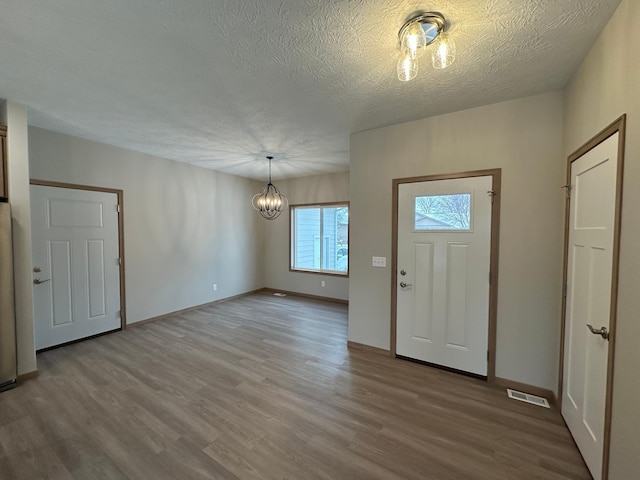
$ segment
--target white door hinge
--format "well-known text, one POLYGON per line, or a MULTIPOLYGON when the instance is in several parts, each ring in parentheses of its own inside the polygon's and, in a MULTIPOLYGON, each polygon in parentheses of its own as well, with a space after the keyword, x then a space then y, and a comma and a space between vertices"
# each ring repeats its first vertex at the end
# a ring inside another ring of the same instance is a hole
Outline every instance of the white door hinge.
POLYGON ((119 214, 121 212, 121 208, 120 204, 117 204, 116 209, 119 214))
POLYGON ((571 198, 571 192, 572 188, 573 188, 571 184, 566 184, 561 187, 562 188, 565 190, 566 198, 571 198))
POLYGON ((496 192, 494 190, 491 190, 487 191, 487 193, 490 197, 491 199, 491 203, 493 206, 494 202, 494 199, 496 195, 496 192))
POLYGON ((117 265, 120 266, 122 265, 122 258, 120 257, 119 256, 116 260, 117 265))

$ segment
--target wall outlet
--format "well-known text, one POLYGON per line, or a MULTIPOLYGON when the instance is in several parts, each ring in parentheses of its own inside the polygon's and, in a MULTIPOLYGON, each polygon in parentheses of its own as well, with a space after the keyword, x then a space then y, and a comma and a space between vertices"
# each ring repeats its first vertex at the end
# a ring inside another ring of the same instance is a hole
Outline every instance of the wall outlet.
POLYGON ((321 283, 321 287, 325 287, 325 281, 323 280, 319 283, 321 283))
POLYGON ((212 289, 213 287, 213 291, 217 291, 217 284, 213 284, 212 289))
POLYGON ((386 257, 378 257, 374 256, 373 258, 372 256, 372 266, 375 267, 382 267, 382 268, 386 267, 386 257))

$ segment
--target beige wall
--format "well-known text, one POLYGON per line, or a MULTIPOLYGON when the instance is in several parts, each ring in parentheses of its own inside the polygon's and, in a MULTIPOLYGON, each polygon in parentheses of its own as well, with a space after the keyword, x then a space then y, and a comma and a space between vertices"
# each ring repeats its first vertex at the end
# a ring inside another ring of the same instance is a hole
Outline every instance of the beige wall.
POLYGON ((33 314, 32 297, 33 293, 32 278, 31 221, 29 186, 29 160, 27 114, 26 107, 11 101, 7 101, 3 103, 2 120, 8 127, 7 137, 8 183, 9 200, 11 204, 13 237, 15 294, 17 359, 18 375, 36 371, 36 362, 33 323, 33 314))
POLYGON ((120 189, 124 190, 124 218, 127 318, 130 323, 264 287, 263 221, 251 207, 250 200, 261 184, 254 181, 37 128, 29 128, 31 178, 120 189), (215 282, 218 287, 217 293, 211 288, 215 282))
POLYGON ((623 113, 628 114, 624 175, 619 287, 614 383, 613 416, 610 473, 610 480, 626 480, 638 477, 640 470, 640 416, 637 411, 640 406, 640 349, 638 345, 640 330, 638 291, 640 284, 640 219, 637 210, 640 200, 640 68, 638 53, 640 46, 640 3, 635 0, 623 0, 621 4, 567 88, 565 94, 565 157, 580 146, 623 113))
MULTIPOLYGON (((289 271, 289 213, 288 211, 273 221, 266 221, 265 246, 265 285, 270 288, 338 299, 348 300, 349 295, 349 278, 289 271), (320 286, 324 279, 325 287, 320 286)), ((273 182, 287 197, 292 205, 297 204, 320 203, 343 201, 349 201, 349 172, 311 176, 273 182)))
POLYGON ((553 390, 557 388, 561 283, 563 202, 562 191, 562 92, 554 92, 353 134, 351 138, 351 269, 349 324, 349 340, 388 350, 390 338, 392 179, 405 177, 493 168, 502 168, 500 253, 496 372, 497 376, 553 390), (386 256, 388 268, 372 268, 371 256, 386 256))

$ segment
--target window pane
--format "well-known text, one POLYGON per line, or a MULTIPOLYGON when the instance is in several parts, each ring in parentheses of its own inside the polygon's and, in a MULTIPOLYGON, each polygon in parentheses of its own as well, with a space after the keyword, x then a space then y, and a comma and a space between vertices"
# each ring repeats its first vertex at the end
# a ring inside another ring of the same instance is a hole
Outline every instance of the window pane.
POLYGON ((348 273, 348 206, 319 206, 317 207, 293 207, 292 250, 292 268, 296 269, 348 273))
POLYGON ((336 269, 337 223, 336 212, 336 208, 323 208, 323 250, 322 267, 323 269, 334 270, 336 269))
POLYGON ((320 208, 305 208, 303 209, 296 209, 296 215, 295 217, 297 237, 295 243, 296 253, 295 257, 297 261, 295 267, 299 268, 316 269, 320 268, 320 208))
POLYGON ((471 193, 464 193, 462 194, 455 194, 428 196, 420 196, 415 198, 415 215, 414 230, 470 230, 471 220, 471 193))
POLYGON ((340 207, 335 209, 336 221, 337 228, 335 248, 335 270, 344 272, 348 271, 348 242, 349 222, 348 207, 340 207))

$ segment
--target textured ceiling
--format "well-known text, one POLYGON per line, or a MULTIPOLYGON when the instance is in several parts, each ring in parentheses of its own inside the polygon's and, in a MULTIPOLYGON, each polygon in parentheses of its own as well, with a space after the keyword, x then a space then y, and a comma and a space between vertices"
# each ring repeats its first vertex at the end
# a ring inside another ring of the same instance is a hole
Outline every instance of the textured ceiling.
POLYGON ((0 97, 27 104, 30 124, 246 177, 266 179, 266 154, 274 154, 273 179, 349 169, 349 133, 552 90, 564 87, 612 14, 620 0, 182 0, 0 0, 0 97), (458 47, 458 58, 451 68, 436 71, 421 57, 418 78, 406 84, 396 80, 397 32, 407 16, 418 9, 443 12, 458 47))

